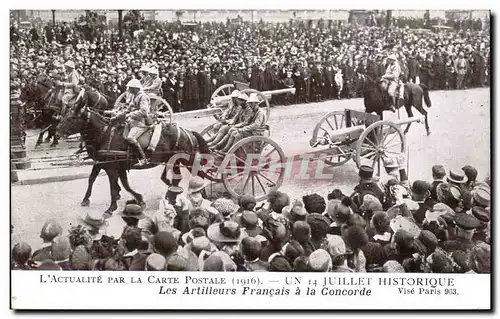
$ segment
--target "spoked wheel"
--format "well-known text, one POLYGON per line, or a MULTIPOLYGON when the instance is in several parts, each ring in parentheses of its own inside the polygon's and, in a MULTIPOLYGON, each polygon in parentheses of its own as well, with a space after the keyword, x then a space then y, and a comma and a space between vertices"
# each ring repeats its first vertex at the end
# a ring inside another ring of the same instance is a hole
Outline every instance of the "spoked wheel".
POLYGON ((114 104, 114 107, 115 109, 130 102, 131 94, 126 91, 127 92, 123 92, 116 100, 114 104))
POLYGON ((158 96, 154 94, 147 94, 150 98, 151 104, 151 110, 155 112, 159 112, 163 115, 162 119, 163 119, 169 123, 173 123, 173 111, 171 107, 168 102, 159 96, 158 96))
POLYGON ((200 135, 206 140, 216 135, 217 133, 214 128, 215 127, 215 123, 211 124, 201 131, 200 135))
POLYGON ((253 89, 245 89, 240 92, 247 94, 248 95, 249 95, 253 93, 257 94, 257 95, 259 99, 259 107, 264 108, 266 115, 266 119, 268 120, 270 116, 270 105, 268 100, 265 95, 260 92, 260 91, 253 89))
POLYGON ((220 103, 218 101, 219 98, 231 95, 232 91, 235 90, 235 86, 232 84, 226 84, 221 86, 215 90, 211 97, 211 104, 214 105, 219 105, 220 103))
POLYGON ((396 158, 405 153, 407 145, 405 136, 399 126, 389 121, 379 121, 369 126, 360 136, 356 146, 356 163, 358 167, 365 165, 372 167, 376 175, 380 177, 384 164, 384 160, 391 158, 396 158))
MULTIPOLYGON (((327 114, 318 122, 313 132, 313 136, 309 144, 314 145, 319 142, 326 140, 331 136, 335 134, 335 132, 346 127, 346 122, 345 111, 334 111, 327 114)), ((329 145, 329 150, 324 152, 328 154, 324 156, 323 160, 327 165, 334 166, 339 166, 344 164, 350 160, 355 154, 354 149, 349 145, 329 145)), ((356 118, 351 118, 351 126, 363 125, 364 123, 360 120, 356 118)))
POLYGON ((224 169, 222 176, 223 183, 226 189, 233 197, 237 198, 244 194, 252 194, 258 202, 266 199, 270 191, 279 189, 283 182, 285 169, 284 164, 286 160, 284 153, 280 146, 275 142, 269 138, 261 136, 255 136, 242 139, 231 147, 227 154, 221 169, 224 169))

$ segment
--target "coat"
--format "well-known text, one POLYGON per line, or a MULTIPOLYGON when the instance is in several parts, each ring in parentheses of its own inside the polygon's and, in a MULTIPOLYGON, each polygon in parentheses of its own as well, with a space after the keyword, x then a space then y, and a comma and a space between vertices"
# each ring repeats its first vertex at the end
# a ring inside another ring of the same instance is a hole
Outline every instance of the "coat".
POLYGON ((184 95, 184 99, 187 100, 198 100, 199 96, 198 80, 196 75, 192 74, 186 76, 185 80, 184 95))
POLYGON ((205 100, 210 98, 212 93, 212 86, 211 81, 208 75, 204 72, 199 72, 197 76, 199 93, 199 99, 201 100, 205 100))

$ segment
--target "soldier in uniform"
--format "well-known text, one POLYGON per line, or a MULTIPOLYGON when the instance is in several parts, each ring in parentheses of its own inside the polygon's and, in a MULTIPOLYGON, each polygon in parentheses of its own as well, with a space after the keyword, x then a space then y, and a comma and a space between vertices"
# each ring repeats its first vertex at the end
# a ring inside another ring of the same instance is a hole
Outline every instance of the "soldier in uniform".
POLYGON ((133 148, 138 158, 138 165, 141 166, 146 165, 148 161, 144 152, 137 139, 139 137, 146 131, 147 127, 146 122, 149 117, 150 111, 150 99, 142 90, 142 86, 138 79, 133 79, 128 82, 127 87, 132 96, 132 100, 128 109, 123 111, 117 116, 112 118, 112 122, 116 117, 120 117, 125 114, 126 114, 127 125, 129 126, 129 132, 127 136, 127 141, 133 148))
POLYGON ((64 115, 67 107, 69 103, 75 96, 75 87, 79 84, 80 78, 79 74, 75 71, 75 65, 73 61, 68 61, 64 64, 65 70, 64 78, 63 82, 56 82, 56 86, 63 88, 62 105, 61 115, 64 115))
POLYGON ((207 139, 208 146, 212 147, 218 144, 227 134, 229 130, 233 125, 237 124, 237 120, 242 112, 242 107, 247 99, 246 95, 239 92, 239 90, 234 90, 231 94, 231 100, 230 104, 224 112, 221 117, 218 124, 217 122, 214 126, 214 130, 218 132, 216 135, 207 139))
POLYGON ((459 213, 454 216, 454 221, 456 225, 456 238, 453 240, 444 241, 441 245, 444 250, 449 253, 452 253, 459 250, 461 251, 468 252, 476 245, 472 239, 474 234, 474 230, 480 226, 480 222, 474 215, 465 213, 459 213))
POLYGON ((149 81, 147 83, 143 84, 143 91, 153 93, 159 96, 161 96, 160 92, 162 84, 162 80, 158 77, 158 69, 153 67, 148 70, 149 81))
POLYGON ((264 130, 264 126, 266 122, 266 116, 263 110, 259 106, 259 100, 256 94, 251 94, 247 101, 247 105, 240 118, 240 122, 232 127, 229 131, 227 136, 215 147, 219 149, 222 148, 222 152, 227 152, 234 143, 246 137, 258 135, 262 135, 264 130))
POLYGON ((401 72, 401 68, 396 60, 396 56, 394 54, 390 54, 387 58, 388 64, 385 74, 380 78, 387 81, 387 90, 392 100, 392 105, 391 109, 393 110, 397 103, 398 96, 397 98, 396 92, 398 85, 401 72))
POLYGON ((365 194, 370 194, 377 198, 380 202, 380 203, 384 204, 386 200, 386 191, 384 186, 378 178, 374 178, 373 175, 374 171, 372 167, 362 165, 359 170, 358 175, 360 179, 359 184, 354 188, 354 192, 351 196, 352 201, 357 207, 361 207, 363 198, 365 194))

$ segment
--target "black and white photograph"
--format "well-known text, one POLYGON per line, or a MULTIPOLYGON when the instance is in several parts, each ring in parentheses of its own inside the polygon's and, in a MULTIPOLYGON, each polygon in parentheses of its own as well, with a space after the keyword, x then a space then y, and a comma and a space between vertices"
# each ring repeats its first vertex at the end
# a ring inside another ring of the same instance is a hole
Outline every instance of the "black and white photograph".
MULTIPOLYGON (((188 308, 194 297, 200 308, 214 308, 220 295, 249 298, 264 308, 279 309, 287 302, 298 309, 310 305, 292 305, 299 300, 316 300, 318 307, 390 309, 388 300, 379 304, 385 293, 401 300, 399 307, 490 309, 491 239, 491 90, 492 72, 490 10, 481 10, 239 9, 163 9, 151 10, 52 10, 10 10, 10 229, 11 309, 47 308, 86 308, 88 303, 68 297, 72 290, 96 291, 88 307, 102 307, 106 295, 128 291, 164 301, 167 294, 179 303, 157 304, 149 309, 188 308), (48 296, 37 296, 41 290, 60 294, 58 304, 48 296), (320 300, 338 300, 333 306, 320 300), (422 298, 418 306, 410 298, 422 298)), ((146 307, 145 300, 112 304, 110 308, 146 307)))

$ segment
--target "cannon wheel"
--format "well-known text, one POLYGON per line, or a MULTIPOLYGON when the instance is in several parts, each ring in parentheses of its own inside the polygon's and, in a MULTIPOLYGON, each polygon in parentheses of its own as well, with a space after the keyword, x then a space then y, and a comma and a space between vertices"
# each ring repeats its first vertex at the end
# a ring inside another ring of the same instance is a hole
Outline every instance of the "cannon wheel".
POLYGON ((399 126, 389 121, 379 121, 372 124, 362 133, 357 142, 356 149, 356 163, 358 168, 362 165, 367 165, 373 168, 375 173, 380 177, 385 158, 393 158, 405 153, 407 145, 405 136, 399 126))
POLYGON ((211 104, 215 104, 212 102, 216 97, 229 96, 235 88, 234 84, 226 84, 217 88, 212 95, 211 98, 211 104))
POLYGON ((127 92, 123 92, 123 93, 119 95, 119 96, 116 100, 114 104, 114 108, 116 109, 117 108, 120 106, 121 106, 121 104, 125 103, 125 99, 127 92))
POLYGON ((256 93, 259 99, 259 105, 261 108, 265 108, 266 116, 266 120, 269 120, 270 114, 270 105, 268 100, 265 95, 260 92, 260 91, 253 89, 245 89, 240 92, 250 95, 252 93, 256 93))
MULTIPOLYGON (((162 109, 164 110, 165 117, 171 124, 173 121, 173 111, 171 107, 167 101, 162 98, 158 96, 154 96, 148 95, 150 97, 151 103, 155 102, 157 103, 155 109, 159 110, 162 109)), ((116 100, 114 104, 115 109, 121 106, 125 101, 126 93, 128 92, 123 92, 116 100)))
POLYGON ((215 123, 211 124, 202 130, 200 134, 205 140, 215 135, 217 132, 214 131, 214 127, 215 123))
POLYGON ((242 195, 250 193, 255 197, 256 201, 261 201, 266 199, 270 191, 279 189, 283 182, 285 168, 283 164, 286 162, 285 156, 283 151, 279 145, 268 137, 260 136, 252 136, 241 140, 234 144, 229 150, 221 166, 227 170, 221 173, 223 183, 226 189, 233 197, 237 198, 242 195), (252 153, 256 157, 248 157, 252 153))
MULTIPOLYGON (((314 129, 312 138, 309 143, 313 145, 325 136, 334 136, 336 131, 347 127, 346 122, 345 111, 336 110, 327 114, 317 123, 314 129)), ((355 155, 354 149, 349 145, 330 145, 329 148, 332 152, 323 159, 325 163, 331 166, 341 166, 347 162, 355 155)), ((363 122, 359 119, 353 117, 351 120, 351 126, 363 125, 363 122)), ((329 153, 327 150, 325 153, 329 153)))
POLYGON ((151 103, 151 104, 156 103, 155 108, 153 109, 157 110, 163 114, 165 114, 163 118, 168 120, 168 124, 173 122, 173 111, 171 107, 167 101, 162 98, 158 96, 147 95, 150 97, 151 103))

